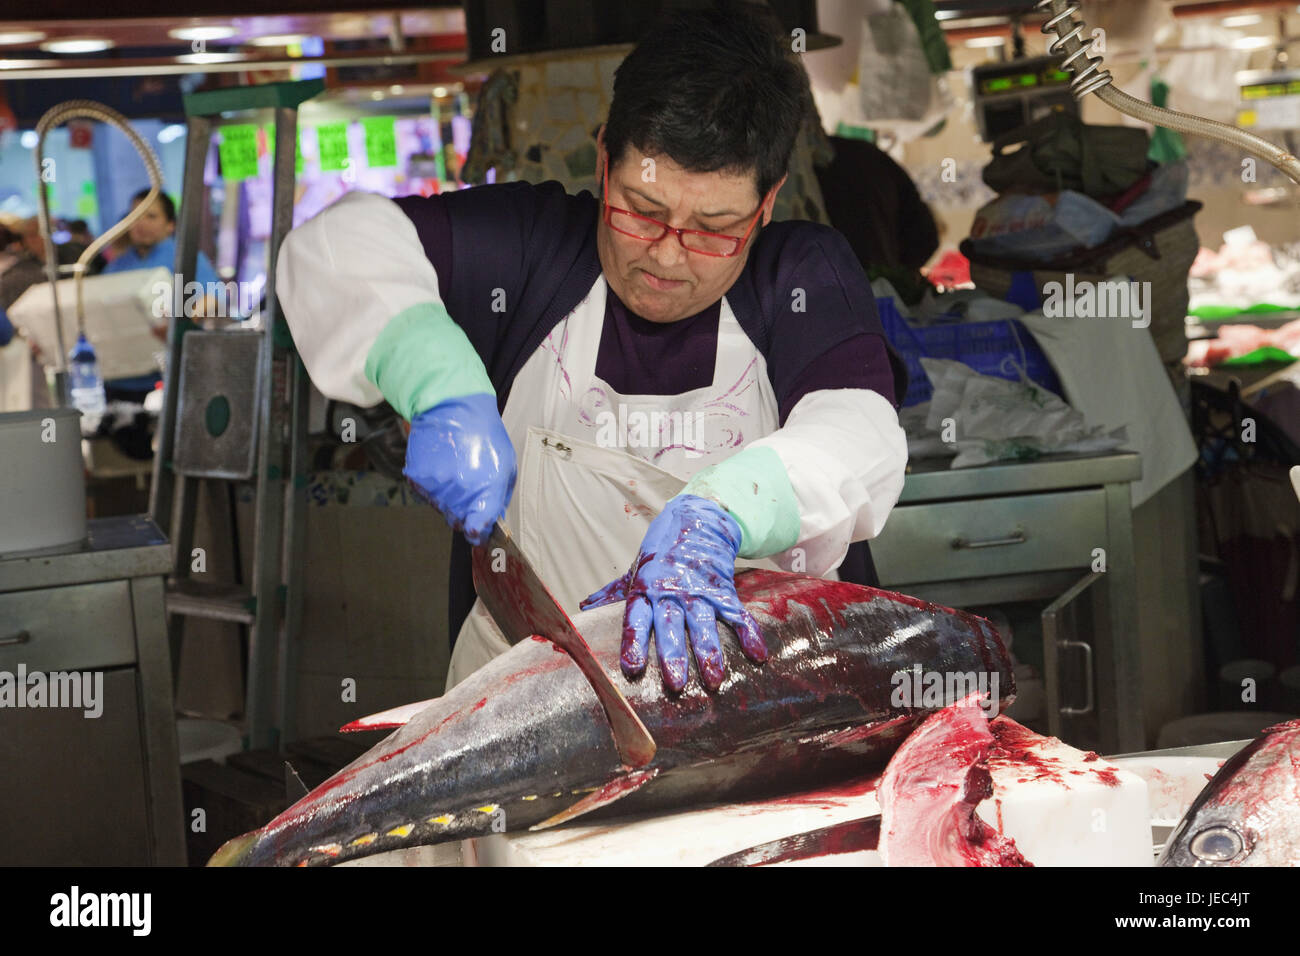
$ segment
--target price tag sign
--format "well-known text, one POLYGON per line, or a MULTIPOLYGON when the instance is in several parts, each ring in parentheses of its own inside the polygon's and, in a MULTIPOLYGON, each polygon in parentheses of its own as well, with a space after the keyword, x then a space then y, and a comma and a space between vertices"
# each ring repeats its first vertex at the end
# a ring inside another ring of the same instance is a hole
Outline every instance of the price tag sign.
POLYGON ((321 171, 340 171, 346 169, 349 156, 347 138, 347 122, 341 122, 320 125, 316 127, 321 171))
POLYGON ((364 117, 362 121, 364 126, 368 168, 396 167, 397 163, 395 128, 395 117, 364 117))
POLYGON ((221 127, 221 142, 219 148, 219 155, 223 176, 227 181, 236 182, 256 177, 258 173, 258 150, 257 139, 258 130, 257 125, 241 124, 221 127))

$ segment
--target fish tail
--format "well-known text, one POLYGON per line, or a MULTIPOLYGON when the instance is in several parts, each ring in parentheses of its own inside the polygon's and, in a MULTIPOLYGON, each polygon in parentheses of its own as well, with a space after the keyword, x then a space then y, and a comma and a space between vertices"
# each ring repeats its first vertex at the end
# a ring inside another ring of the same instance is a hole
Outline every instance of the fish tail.
POLYGON ((456 812, 437 812, 374 828, 358 826, 323 839, 295 842, 282 830, 274 837, 260 829, 234 838, 222 846, 208 862, 207 866, 250 866, 273 865, 300 866, 328 866, 392 851, 440 844, 506 830, 505 809, 493 802, 456 812))

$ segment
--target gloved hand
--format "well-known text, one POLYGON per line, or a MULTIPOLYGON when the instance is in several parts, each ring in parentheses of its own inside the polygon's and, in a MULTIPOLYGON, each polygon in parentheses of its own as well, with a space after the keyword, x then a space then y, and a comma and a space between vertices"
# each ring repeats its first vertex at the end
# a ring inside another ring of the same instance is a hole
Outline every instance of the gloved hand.
POLYGON ((483 544, 491 533, 494 522, 503 515, 512 493, 516 477, 516 456, 492 394, 478 394, 449 399, 412 418, 403 473, 424 496, 441 511, 454 529, 463 531, 473 545, 483 544))
POLYGON ((643 672, 648 658, 649 633, 653 625, 664 687, 681 692, 689 675, 686 647, 687 632, 705 686, 716 691, 725 675, 716 619, 720 617, 734 628, 746 655, 756 663, 767 659, 767 649, 757 624, 739 600, 734 583, 735 561, 742 542, 741 528, 721 504, 695 495, 681 494, 671 500, 649 526, 632 570, 580 602, 583 609, 626 600, 621 658, 623 672, 631 678, 643 672))

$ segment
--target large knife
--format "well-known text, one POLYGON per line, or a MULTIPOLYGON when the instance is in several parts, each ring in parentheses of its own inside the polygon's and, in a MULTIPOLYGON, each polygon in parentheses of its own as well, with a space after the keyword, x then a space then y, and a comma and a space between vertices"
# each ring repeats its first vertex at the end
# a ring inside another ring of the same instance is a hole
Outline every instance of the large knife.
POLYGON ((609 678, 585 641, 505 529, 497 522, 487 543, 472 550, 472 571, 476 592, 508 641, 513 645, 534 634, 546 638, 567 652, 593 688, 609 720, 615 744, 624 763, 633 768, 644 766, 654 757, 656 745, 646 728, 624 696, 609 678))
POLYGON ((706 865, 710 867, 762 866, 785 862, 820 858, 840 854, 876 850, 880 836, 881 816, 877 815, 848 821, 767 842, 723 857, 706 865))

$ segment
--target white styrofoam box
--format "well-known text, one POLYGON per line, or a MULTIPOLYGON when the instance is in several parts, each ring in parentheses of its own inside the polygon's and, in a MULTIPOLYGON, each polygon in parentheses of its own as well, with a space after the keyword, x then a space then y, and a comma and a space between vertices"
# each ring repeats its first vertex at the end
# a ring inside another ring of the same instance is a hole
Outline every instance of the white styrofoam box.
POLYGON ((1189 808, 1195 798, 1217 772, 1225 758, 1175 755, 1171 756, 1123 757, 1114 759, 1114 764, 1143 778, 1147 782, 1150 820, 1152 826, 1175 826, 1189 808))
MULTIPOLYGON (((95 350, 103 381, 148 374, 160 370, 155 355, 165 349, 165 344, 154 335, 151 329, 168 325, 166 315, 172 308, 172 277, 167 269, 160 267, 86 277, 83 281, 86 335, 95 350)), ((63 350, 59 348, 54 317, 53 299, 47 282, 31 286, 10 307, 7 314, 14 326, 22 326, 42 350, 45 364, 60 370, 77 337, 76 285, 72 278, 59 280, 56 285, 63 335, 63 350)))
MULTIPOLYGON (((1145 781, 1139 776, 999 716, 993 726, 1002 744, 988 762, 995 795, 978 806, 977 813, 991 826, 1012 838, 1025 858, 1037 866, 1151 866, 1152 848, 1145 781)), ((766 842, 879 813, 876 791, 878 776, 854 784, 767 801, 707 808, 655 816, 625 819, 594 825, 572 825, 547 831, 498 834, 466 841, 464 859, 483 865, 559 865, 697 866, 766 842)), ((878 852, 840 854, 778 865, 882 865, 878 852)))

